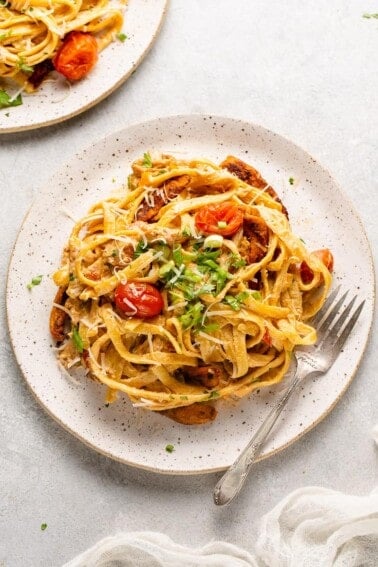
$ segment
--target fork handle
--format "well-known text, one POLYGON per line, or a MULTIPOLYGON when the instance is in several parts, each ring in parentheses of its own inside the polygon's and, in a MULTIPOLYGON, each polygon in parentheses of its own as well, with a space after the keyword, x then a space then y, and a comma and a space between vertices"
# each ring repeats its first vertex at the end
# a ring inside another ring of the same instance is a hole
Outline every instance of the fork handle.
POLYGON ((249 443, 236 460, 220 479, 216 485, 214 491, 214 502, 218 505, 224 505, 230 502, 240 491, 247 477, 250 468, 259 452, 261 446, 270 432, 294 390, 303 377, 303 374, 297 369, 294 379, 282 397, 272 409, 249 443))

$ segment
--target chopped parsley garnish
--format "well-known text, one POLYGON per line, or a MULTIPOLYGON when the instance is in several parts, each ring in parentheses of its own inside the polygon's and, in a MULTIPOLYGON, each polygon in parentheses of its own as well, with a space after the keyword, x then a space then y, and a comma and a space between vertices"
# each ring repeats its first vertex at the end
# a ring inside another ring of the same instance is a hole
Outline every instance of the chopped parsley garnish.
POLYGON ((227 280, 232 278, 232 276, 227 270, 223 268, 215 261, 219 256, 222 252, 219 250, 214 250, 210 251, 205 251, 199 254, 197 258, 197 263, 199 271, 209 276, 209 282, 214 284, 216 295, 223 289, 225 285, 227 280))
POLYGON ((122 42, 125 42, 126 39, 128 39, 128 36, 124 33, 121 32, 116 34, 117 39, 122 42))
POLYGON ((79 333, 77 326, 73 326, 72 329, 72 340, 76 349, 79 353, 82 353, 84 349, 84 346, 82 338, 79 333))
POLYGON ((201 329, 202 325, 204 305, 202 302, 198 301, 197 302, 189 306, 186 310, 184 314, 179 317, 179 319, 184 329, 194 328, 201 329))
POLYGON ((30 283, 27 284, 27 288, 30 290, 34 287, 38 285, 40 285, 41 282, 43 277, 42 275, 38 275, 40 276, 33 277, 30 283))
POLYGON ((198 240, 200 241, 195 242, 192 247, 193 247, 193 250, 197 252, 202 246, 203 244, 203 240, 198 240))
POLYGON ((114 249, 111 254, 113 258, 114 257, 118 257, 119 255, 119 250, 115 249, 114 249))
POLYGON ((34 70, 34 68, 26 63, 23 57, 20 57, 17 62, 17 66, 19 70, 28 73, 32 73, 34 70))
POLYGON ((218 323, 209 323, 202 327, 201 330, 206 333, 210 333, 219 330, 220 326, 218 323))
POLYGON ((211 400, 209 399, 214 399, 219 398, 220 395, 218 391, 216 390, 214 390, 210 392, 208 399, 211 400))
POLYGON ((45 531, 47 527, 47 523, 42 523, 40 527, 41 531, 45 531))
POLYGON ((185 227, 182 232, 182 235, 186 237, 191 237, 192 235, 191 231, 189 227, 185 227))
POLYGON ((74 281, 75 279, 75 275, 71 272, 69 275, 69 281, 74 281))
POLYGON ((233 310, 238 311, 241 309, 241 302, 234 296, 230 295, 226 295, 224 298, 224 303, 225 303, 230 306, 233 310))
POLYGON ((251 293, 252 297, 256 300, 261 301, 262 297, 261 293, 259 291, 255 291, 251 293))
MULTIPOLYGON (((155 250, 161 250, 163 253, 158 260, 159 264, 159 279, 168 293, 169 302, 172 310, 177 303, 176 315, 185 330, 191 329, 194 333, 199 332, 211 333, 219 330, 219 324, 210 322, 206 315, 208 303, 203 296, 208 295, 215 297, 223 290, 228 281, 233 278, 230 268, 238 268, 246 265, 246 261, 238 254, 224 254, 221 249, 206 247, 206 239, 200 242, 193 240, 189 242, 189 247, 183 248, 177 241, 172 247, 165 243, 161 244, 148 244, 143 241, 139 241, 133 257, 137 257, 151 247, 155 250)), ((261 297, 254 295, 252 291, 245 291, 234 295, 230 294, 226 295, 223 301, 235 310, 240 310, 244 301, 249 297, 261 297)))
POLYGON ((197 284, 201 281, 201 277, 199 280, 195 279, 197 276, 194 274, 192 281, 190 278, 190 270, 189 272, 189 276, 186 275, 187 271, 184 271, 183 276, 175 283, 174 288, 180 291, 183 295, 183 299, 187 301, 191 301, 196 300, 200 296, 204 294, 208 294, 213 292, 214 288, 213 284, 205 284, 198 287, 197 284))
POLYGON ((290 185, 293 185, 295 180, 294 179, 293 177, 289 177, 289 181, 288 179, 290 185))
POLYGON ((172 256, 175 263, 176 264, 179 266, 182 264, 183 264, 183 257, 182 248, 179 246, 175 248, 173 248, 172 252, 172 256))
POLYGON ((4 89, 0 89, 0 109, 4 108, 13 107, 17 106, 22 105, 22 100, 21 93, 20 93, 14 98, 9 95, 4 89))
POLYGON ((238 311, 241 309, 242 304, 249 295, 250 297, 250 293, 246 291, 247 292, 241 292, 235 296, 231 295, 226 295, 224 298, 224 302, 228 304, 233 310, 238 311))
POLYGON ((206 264, 206 262, 210 260, 213 261, 217 259, 220 256, 221 252, 220 250, 206 250, 198 254, 197 259, 197 263, 200 264, 206 264))
POLYGON ((143 158, 142 165, 145 167, 149 168, 153 165, 151 156, 149 152, 147 152, 143 154, 143 158))
POLYGON ((215 292, 217 296, 222 290, 226 284, 226 282, 229 276, 229 273, 225 271, 220 268, 218 271, 215 271, 211 272, 210 280, 215 286, 215 292))
MULTIPOLYGON (((200 298, 204 295, 218 295, 232 275, 227 269, 227 259, 222 266, 218 261, 222 253, 220 249, 213 249, 205 248, 203 243, 192 242, 189 251, 176 244, 171 248, 165 245, 168 250, 168 256, 165 252, 163 262, 159 269, 159 278, 164 284, 169 293, 169 297, 172 305, 179 304, 180 311, 177 315, 184 329, 191 329, 195 332, 202 331, 207 333, 218 330, 219 326, 208 322, 205 311, 206 305, 200 298)), ((242 260, 238 255, 234 260, 242 260)))
POLYGON ((134 188, 133 182, 133 178, 132 174, 130 174, 127 179, 128 187, 129 190, 133 190, 134 188))
POLYGON ((175 450, 174 445, 170 444, 167 444, 165 448, 166 452, 171 453, 175 450))
POLYGON ((230 267, 232 267, 238 269, 245 266, 247 261, 240 256, 234 253, 232 253, 231 256, 230 267))
POLYGON ((168 282, 175 277, 175 272, 173 271, 175 266, 173 261, 172 260, 162 265, 159 270, 159 277, 167 283, 168 282))
MULTIPOLYGON (((0 41, 1 41, 8 38, 13 34, 13 30, 11 29, 6 32, 7 33, 0 34, 0 41)), ((0 4, 1 6, 1 1, 0 4)))
POLYGON ((148 250, 149 246, 147 242, 143 240, 140 240, 137 245, 134 252, 133 257, 134 259, 139 257, 142 254, 148 250))

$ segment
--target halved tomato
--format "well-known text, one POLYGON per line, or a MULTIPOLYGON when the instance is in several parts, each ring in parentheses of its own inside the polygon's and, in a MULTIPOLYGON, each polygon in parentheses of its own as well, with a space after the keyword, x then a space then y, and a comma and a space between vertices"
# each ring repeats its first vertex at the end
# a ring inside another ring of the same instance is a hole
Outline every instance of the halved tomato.
POLYGON ((98 48, 96 39, 90 33, 78 32, 74 31, 67 35, 53 60, 53 63, 56 70, 70 80, 76 81, 84 77, 93 68, 97 61, 98 57, 98 48))
POLYGON ((117 308, 126 315, 144 318, 152 317, 158 315, 162 310, 164 305, 162 295, 156 287, 150 284, 142 282, 129 282, 125 284, 120 283, 115 290, 115 301, 117 308))
POLYGON ((197 229, 206 234, 218 234, 224 236, 229 236, 235 234, 241 226, 243 222, 243 213, 233 201, 226 201, 222 203, 207 205, 197 211, 195 215, 195 222, 197 229))

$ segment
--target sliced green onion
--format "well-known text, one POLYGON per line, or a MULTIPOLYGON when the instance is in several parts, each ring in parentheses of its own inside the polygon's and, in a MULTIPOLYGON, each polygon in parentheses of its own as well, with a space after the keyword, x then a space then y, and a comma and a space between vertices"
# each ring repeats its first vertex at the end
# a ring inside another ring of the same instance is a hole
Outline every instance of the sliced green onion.
POLYGON ((175 263, 179 266, 183 263, 183 254, 181 246, 178 246, 172 250, 172 256, 175 263))
POLYGON ((128 36, 125 34, 121 32, 119 33, 117 33, 116 36, 119 41, 124 42, 127 38, 128 40, 128 36))
POLYGON ((40 275, 33 278, 32 278, 31 282, 27 284, 27 288, 30 290, 34 287, 40 284, 42 280, 43 276, 41 275, 40 275))
POLYGON ((209 235, 209 236, 205 238, 203 245, 204 248, 221 248, 223 243, 223 236, 215 234, 213 235, 209 235))
POLYGON ((84 349, 84 346, 82 338, 79 333, 77 326, 73 326, 72 329, 72 340, 76 349, 79 353, 82 353, 84 349))
POLYGON ((142 165, 145 167, 149 168, 153 165, 151 156, 149 152, 147 152, 143 154, 143 160, 142 165))

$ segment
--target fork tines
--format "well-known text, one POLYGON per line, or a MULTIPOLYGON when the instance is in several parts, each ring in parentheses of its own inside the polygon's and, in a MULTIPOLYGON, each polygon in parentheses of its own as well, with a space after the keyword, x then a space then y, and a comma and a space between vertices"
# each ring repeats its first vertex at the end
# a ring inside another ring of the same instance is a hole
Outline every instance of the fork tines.
POLYGON ((313 318, 312 323, 315 327, 321 323, 317 330, 318 336, 320 340, 318 344, 318 348, 328 342, 327 346, 331 346, 337 350, 341 349, 356 323, 365 303, 365 299, 361 302, 354 312, 351 317, 349 317, 358 295, 354 296, 344 309, 340 313, 340 310, 350 290, 348 290, 334 303, 342 286, 338 286, 329 296, 324 305, 317 315, 313 318))

